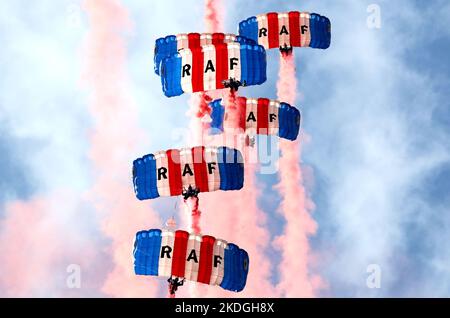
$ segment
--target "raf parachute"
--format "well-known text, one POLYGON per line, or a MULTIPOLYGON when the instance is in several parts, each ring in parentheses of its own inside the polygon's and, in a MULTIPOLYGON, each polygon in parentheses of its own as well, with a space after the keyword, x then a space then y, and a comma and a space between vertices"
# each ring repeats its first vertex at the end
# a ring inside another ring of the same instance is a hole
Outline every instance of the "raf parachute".
POLYGON ((133 251, 134 259, 134 269, 136 275, 147 275, 164 277, 168 278, 170 294, 174 294, 178 287, 184 284, 184 280, 217 286, 230 291, 238 292, 243 290, 246 284, 249 267, 249 257, 246 251, 236 245, 214 237, 205 235, 191 234, 185 231, 150 229, 152 230, 137 232, 133 251))
POLYGON ((279 48, 284 53, 290 53, 293 47, 308 47, 322 49, 326 49, 330 46, 331 38, 331 24, 328 18, 315 13, 291 11, 287 13, 280 13, 272 12, 251 17, 239 23, 239 35, 246 37, 253 40, 267 49, 279 48))
POLYGON ((286 103, 275 100, 271 100, 266 98, 256 98, 237 97, 235 102, 237 110, 238 122, 238 127, 234 127, 228 123, 226 109, 221 98, 210 103, 211 113, 210 134, 221 134, 227 126, 231 128, 238 128, 248 136, 261 135, 274 135, 291 141, 296 140, 299 133, 301 116, 298 109, 286 103))
POLYGON ((225 147, 201 147, 178 149, 161 151, 136 159, 133 163, 133 181, 136 197, 141 200, 152 199, 162 196, 174 196, 183 195, 185 199, 197 196, 199 192, 208 192, 220 190, 238 190, 243 187, 244 177, 244 168, 242 155, 238 150, 225 147))

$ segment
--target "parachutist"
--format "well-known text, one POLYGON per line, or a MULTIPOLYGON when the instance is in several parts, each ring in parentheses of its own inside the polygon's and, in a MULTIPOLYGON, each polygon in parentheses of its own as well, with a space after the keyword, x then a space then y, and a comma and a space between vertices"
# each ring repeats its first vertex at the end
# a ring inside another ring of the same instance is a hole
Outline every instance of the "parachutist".
POLYGON ((208 285, 214 285, 230 291, 239 292, 245 288, 249 267, 249 257, 247 252, 236 245, 208 235, 202 235, 198 233, 179 230, 175 231, 171 229, 151 229, 137 232, 133 251, 134 261, 134 274, 139 275, 165 277, 167 289, 170 298, 175 298, 175 293, 179 287, 184 285, 184 281, 191 281, 208 285), (223 275, 215 276, 213 269, 217 269, 223 275), (152 261, 149 261, 149 255, 153 255, 152 261), (175 239, 164 240, 167 236, 175 239))
POLYGON ((184 278, 180 280, 178 277, 172 278, 172 276, 167 280, 169 284, 169 290, 171 295, 174 295, 178 288, 178 287, 183 286, 185 280, 184 278))
POLYGON ((288 46, 287 44, 284 44, 284 46, 280 46, 280 51, 283 56, 287 56, 291 54, 292 54, 292 50, 293 50, 292 46, 288 46))
POLYGON ((195 188, 190 185, 189 186, 187 189, 183 189, 182 193, 184 200, 186 200, 191 197, 198 197, 198 195, 200 191, 198 188, 195 188))
POLYGON ((227 80, 225 80, 222 82, 225 88, 229 88, 233 91, 238 91, 239 87, 242 86, 246 86, 245 80, 243 83, 238 80, 233 79, 235 78, 231 78, 227 80))

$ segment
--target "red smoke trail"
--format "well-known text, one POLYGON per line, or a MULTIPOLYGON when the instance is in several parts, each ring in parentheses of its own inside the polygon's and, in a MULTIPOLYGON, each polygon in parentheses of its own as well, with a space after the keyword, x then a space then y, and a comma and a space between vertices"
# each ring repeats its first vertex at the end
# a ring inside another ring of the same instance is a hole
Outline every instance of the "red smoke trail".
MULTIPOLYGON (((188 114, 191 118, 190 128, 193 135, 193 140, 190 141, 195 145, 199 145, 203 144, 203 140, 204 124, 202 120, 204 116, 209 114, 210 110, 208 105, 212 98, 208 94, 201 92, 203 93, 192 94, 190 101, 190 109, 188 114)), ((222 32, 223 27, 222 18, 220 14, 221 0, 205 0, 204 13, 204 19, 206 28, 205 32, 213 33, 214 32, 222 32)), ((211 93, 215 96, 215 91, 211 93)))
POLYGON ((171 287, 169 283, 168 287, 168 291, 167 298, 176 298, 176 294, 175 293, 171 293, 171 287))
MULTIPOLYGON (((203 93, 194 93, 189 100, 190 108, 187 114, 190 118, 190 122, 189 126, 191 134, 190 142, 191 146, 205 145, 204 138, 207 124, 203 120, 210 112, 209 103, 212 99, 209 94, 203 93)), ((215 32, 221 32, 222 28, 222 18, 218 11, 221 4, 221 0, 205 0, 204 10, 205 31, 210 33, 215 32)), ((201 233, 201 214, 198 208, 199 202, 198 198, 194 205, 190 202, 185 202, 186 208, 182 216, 185 220, 187 213, 190 217, 190 227, 192 232, 201 233)), ((191 285, 189 290, 192 297, 198 297, 198 285, 191 285)), ((212 96, 216 97, 217 93, 212 91, 212 96)))
MULTIPOLYGON (((276 187, 282 198, 280 210, 286 221, 283 234, 276 239, 276 247, 280 249, 282 254, 282 260, 279 267, 280 273, 280 283, 276 286, 282 295, 288 297, 313 297, 315 289, 319 287, 320 279, 316 277, 310 277, 308 270, 310 251, 308 237, 316 233, 317 225, 311 216, 314 206, 303 185, 303 177, 300 165, 301 155, 301 149, 299 141, 293 142, 280 140, 281 156, 279 162, 279 168, 280 180, 276 187)), ((278 99, 294 105, 297 93, 296 89, 297 85, 294 56, 290 55, 281 56, 280 61, 279 77, 277 85, 277 91, 278 99)))
POLYGON ((100 216, 102 231, 111 241, 110 251, 113 263, 113 267, 109 274, 103 287, 104 292, 112 296, 136 297, 157 295, 156 282, 152 286, 143 279, 134 276, 131 252, 135 233, 139 230, 161 225, 161 221, 152 210, 134 197, 131 179, 131 164, 137 153, 136 143, 141 143, 146 139, 138 128, 137 109, 127 90, 128 79, 126 73, 126 43, 123 35, 130 30, 131 24, 126 10, 116 0, 88 0, 83 4, 89 19, 90 26, 85 50, 86 68, 85 80, 90 94, 90 111, 95 122, 91 136, 90 158, 93 166, 94 184, 90 197, 94 203, 100 216))
MULTIPOLYGON (((191 122, 190 127, 193 134, 193 138, 192 142, 196 145, 200 145, 203 144, 203 135, 205 126, 202 120, 204 116, 209 114, 210 111, 208 103, 213 99, 206 93, 193 94, 190 100, 190 110, 188 114, 191 118, 191 122)), ((222 32, 223 26, 222 17, 220 14, 221 10, 220 9, 222 4, 221 0, 205 0, 204 12, 204 19, 206 28, 205 32, 213 33, 214 32, 222 32)), ((211 92, 213 96, 217 94, 216 92, 211 92)))
POLYGON ((204 123, 205 116, 209 116, 210 110, 209 103, 213 100, 208 94, 201 92, 203 93, 194 93, 190 98, 189 102, 190 106, 189 110, 187 114, 190 118, 190 122, 189 127, 191 135, 189 141, 192 146, 198 146, 204 144, 204 133, 208 125, 205 121, 204 123))
POLYGON ((226 122, 224 125, 224 129, 228 128, 234 130, 235 130, 240 127, 239 126, 239 122, 238 109, 236 104, 237 92, 233 90, 229 90, 225 96, 223 97, 224 101, 225 108, 226 114, 226 122))
MULTIPOLYGON (((197 93, 192 95, 189 102, 190 108, 187 114, 191 119, 190 124, 191 137, 190 144, 194 146, 204 145, 204 133, 206 124, 203 120, 210 112, 209 103, 212 99, 207 93, 197 93)), ((205 32, 213 33, 214 32, 221 32, 222 28, 222 18, 219 12, 220 12, 221 0, 205 0, 204 12, 204 19, 206 28, 205 32)), ((197 233, 201 232, 200 222, 201 218, 201 214, 198 210, 198 201, 197 203, 197 211, 189 210, 189 214, 191 214, 191 228, 193 232, 197 233)), ((215 97, 216 93, 212 92, 215 97)))
MULTIPOLYGON (((210 95, 202 92, 203 93, 195 93, 191 95, 189 102, 190 107, 187 116, 190 117, 190 122, 189 127, 191 135, 189 141, 190 145, 193 146, 205 145, 204 137, 207 124, 204 120, 210 112, 209 103, 212 99, 210 95)), ((204 18, 206 28, 205 32, 218 32, 222 29, 221 24, 221 18, 217 10, 221 0, 205 0, 204 11, 205 9, 204 18)), ((190 223, 191 232, 201 233, 201 214, 198 208, 199 203, 198 198, 194 205, 190 202, 185 202, 185 208, 182 215, 182 219, 187 223, 190 223), (186 222, 187 217, 189 217, 189 221, 186 222)), ((198 297, 198 286, 191 284, 189 290, 191 297, 198 297)), ((212 92, 212 96, 216 97, 216 92, 212 92)))
POLYGON ((199 209, 199 201, 198 197, 191 197, 184 201, 184 202, 187 209, 186 213, 191 215, 191 217, 192 225, 191 223, 192 232, 199 234, 201 233, 200 220, 201 213, 199 209))
POLYGON ((223 18, 220 13, 222 12, 222 0, 205 0, 205 16, 204 16, 206 28, 206 32, 214 33, 215 32, 223 32, 223 18))

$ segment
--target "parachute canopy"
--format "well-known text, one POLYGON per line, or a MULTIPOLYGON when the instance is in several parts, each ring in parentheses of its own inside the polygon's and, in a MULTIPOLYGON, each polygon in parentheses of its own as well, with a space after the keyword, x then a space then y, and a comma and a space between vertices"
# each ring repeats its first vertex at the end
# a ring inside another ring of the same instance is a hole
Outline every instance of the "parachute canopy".
MULTIPOLYGON (((264 98, 252 99, 254 98, 236 97, 236 103, 239 120, 239 127, 232 127, 242 129, 248 135, 254 135, 258 134, 265 135, 276 135, 282 138, 290 140, 295 140, 299 134, 301 116, 298 109, 286 103, 280 102, 276 100, 271 100, 264 98)), ((211 112, 210 134, 218 134, 222 132, 227 125, 227 118, 225 108, 221 99, 210 102, 211 112)))
POLYGON ((146 231, 137 232, 133 251, 135 275, 148 275, 166 277, 177 277, 200 283, 219 286, 227 290, 238 292, 244 289, 249 268, 249 257, 246 251, 231 243, 209 236, 203 236, 180 230, 176 231, 153 229, 146 231))
POLYGON ((232 34, 216 33, 189 33, 187 34, 170 35, 156 40, 155 45, 154 65, 155 73, 159 75, 160 73, 160 64, 163 59, 172 55, 183 49, 190 49, 202 46, 216 44, 229 43, 236 42, 242 44, 250 44, 254 45, 258 43, 250 39, 232 34))
POLYGON ((292 11, 288 13, 277 13, 273 12, 251 17, 239 23, 239 35, 246 37, 255 41, 267 49, 278 48, 307 47, 325 49, 330 46, 331 38, 331 24, 329 19, 318 14, 312 13, 292 11))
POLYGON ((162 196, 174 196, 181 195, 184 191, 191 187, 196 189, 200 192, 207 192, 219 190, 238 190, 243 187, 244 177, 244 168, 242 156, 238 150, 225 147, 195 147, 178 150, 174 149, 163 151, 159 151, 154 154, 150 154, 138 159, 133 162, 133 181, 136 197, 141 200, 156 198, 162 196))
POLYGON ((161 80, 164 94, 169 97, 180 95, 184 93, 189 93, 213 90, 225 88, 224 82, 230 80, 241 83, 245 86, 261 84, 266 81, 266 56, 265 49, 258 45, 233 43, 207 45, 189 49, 182 49, 177 53, 163 59, 161 63, 161 80))

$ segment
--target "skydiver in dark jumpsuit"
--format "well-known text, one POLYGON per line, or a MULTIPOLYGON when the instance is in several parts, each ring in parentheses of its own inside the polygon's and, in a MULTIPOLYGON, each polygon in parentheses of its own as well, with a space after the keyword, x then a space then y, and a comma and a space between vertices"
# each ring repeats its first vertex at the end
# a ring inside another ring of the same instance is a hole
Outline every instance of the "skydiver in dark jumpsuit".
POLYGON ((284 46, 280 46, 280 51, 283 56, 291 55, 292 53, 293 48, 292 47, 287 45, 288 44, 284 44, 284 46))
POLYGON ((185 278, 184 280, 184 277, 181 281, 178 277, 172 278, 171 276, 167 281, 169 282, 169 286, 170 294, 173 295, 174 295, 178 288, 178 287, 183 286, 185 278))
POLYGON ((229 78, 231 79, 225 80, 222 82, 225 88, 229 88, 233 91, 238 91, 238 88, 241 86, 246 86, 246 82, 240 82, 240 81, 233 78, 229 78))
POLYGON ((182 194, 182 195, 185 201, 186 200, 191 197, 198 197, 198 195, 200 191, 198 188, 195 188, 190 185, 188 186, 190 187, 183 189, 182 194))

